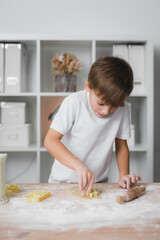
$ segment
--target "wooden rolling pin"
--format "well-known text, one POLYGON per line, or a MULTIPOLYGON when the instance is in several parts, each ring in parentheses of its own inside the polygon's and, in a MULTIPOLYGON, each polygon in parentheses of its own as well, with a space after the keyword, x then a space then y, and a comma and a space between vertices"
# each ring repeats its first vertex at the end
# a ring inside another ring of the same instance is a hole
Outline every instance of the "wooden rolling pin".
POLYGON ((141 196, 144 191, 145 193, 146 187, 143 185, 139 186, 136 186, 126 191, 123 196, 117 196, 116 198, 116 202, 118 203, 122 203, 130 201, 140 196, 140 194, 141 196))

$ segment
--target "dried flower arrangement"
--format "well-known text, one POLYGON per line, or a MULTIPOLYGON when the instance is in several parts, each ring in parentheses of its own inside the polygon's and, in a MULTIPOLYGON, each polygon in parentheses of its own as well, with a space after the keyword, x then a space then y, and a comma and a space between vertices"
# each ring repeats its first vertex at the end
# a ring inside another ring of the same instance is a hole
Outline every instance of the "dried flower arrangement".
POLYGON ((52 70, 51 74, 53 75, 57 72, 55 71, 59 71, 60 74, 73 74, 75 72, 79 72, 82 68, 82 66, 79 61, 76 57, 75 55, 68 53, 62 53, 60 54, 56 53, 56 56, 51 60, 52 66, 52 70))

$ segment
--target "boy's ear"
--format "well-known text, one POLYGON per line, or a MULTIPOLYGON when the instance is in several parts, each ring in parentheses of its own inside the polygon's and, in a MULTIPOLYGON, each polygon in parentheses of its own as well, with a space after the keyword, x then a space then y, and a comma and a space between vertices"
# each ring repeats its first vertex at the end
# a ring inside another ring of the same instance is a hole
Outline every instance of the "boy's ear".
POLYGON ((87 79, 86 81, 85 79, 85 88, 88 93, 90 90, 89 84, 87 79))

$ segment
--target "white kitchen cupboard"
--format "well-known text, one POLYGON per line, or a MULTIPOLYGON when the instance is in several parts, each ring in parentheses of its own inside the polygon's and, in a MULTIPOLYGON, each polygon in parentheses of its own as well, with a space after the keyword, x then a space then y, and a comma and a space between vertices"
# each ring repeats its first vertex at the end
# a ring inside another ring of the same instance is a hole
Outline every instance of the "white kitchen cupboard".
MULTIPOLYGON (((133 92, 127 101, 131 103, 131 117, 132 122, 135 126, 135 146, 130 147, 130 164, 131 172, 135 172, 141 176, 144 182, 149 182, 153 181, 153 97, 153 47, 151 42, 145 39, 117 36, 113 37, 107 36, 90 38, 89 36, 82 36, 77 38, 74 36, 67 37, 30 35, 0 35, 0 42, 19 42, 25 44, 28 53, 26 71, 27 69, 26 87, 26 91, 16 94, 0 93, 0 101, 28 102, 29 119, 28 122, 32 124, 31 139, 31 144, 27 147, 0 147, 0 152, 5 152, 9 154, 6 163, 6 182, 47 182, 53 161, 53 157, 47 152, 43 145, 44 138, 50 124, 48 116, 56 107, 60 105, 64 98, 71 93, 54 92, 54 78, 51 74, 51 59, 56 53, 67 52, 75 54, 82 64, 83 68, 77 75, 77 91, 84 89, 85 84, 91 64, 100 56, 108 55, 112 55, 113 47, 115 44, 138 45, 143 45, 145 50, 144 67, 144 76, 145 87, 139 91, 135 90, 133 92)), ((118 178, 118 171, 115 158, 115 152, 109 173, 109 182, 117 182, 118 178)))

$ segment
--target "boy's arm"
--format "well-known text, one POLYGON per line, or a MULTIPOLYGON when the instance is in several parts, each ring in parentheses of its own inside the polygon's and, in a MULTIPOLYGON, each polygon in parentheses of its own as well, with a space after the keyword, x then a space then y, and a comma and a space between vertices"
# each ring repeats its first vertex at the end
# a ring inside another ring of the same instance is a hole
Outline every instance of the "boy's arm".
POLYGON ((129 151, 127 143, 127 141, 122 139, 116 138, 115 142, 116 150, 116 155, 119 172, 119 185, 124 188, 128 188, 132 185, 134 184, 139 180, 141 180, 142 179, 138 176, 134 174, 129 174, 129 151))
POLYGON ((82 192, 82 195, 89 195, 94 183, 94 176, 91 171, 87 168, 87 166, 69 151, 60 140, 62 139, 63 135, 55 130, 51 128, 49 129, 44 141, 44 145, 48 152, 53 156, 59 161, 66 166, 76 171, 79 181, 79 187, 82 192))

